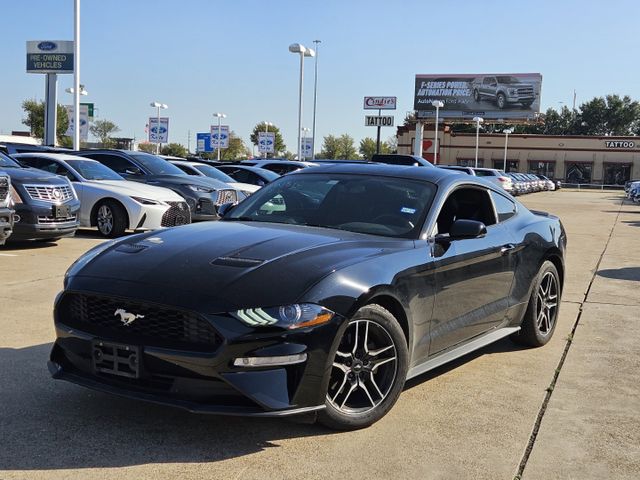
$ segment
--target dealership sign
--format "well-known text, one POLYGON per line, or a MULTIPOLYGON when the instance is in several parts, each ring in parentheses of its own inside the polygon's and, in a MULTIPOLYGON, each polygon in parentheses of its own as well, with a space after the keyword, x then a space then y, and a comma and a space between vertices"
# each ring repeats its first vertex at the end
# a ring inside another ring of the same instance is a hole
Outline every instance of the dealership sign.
POLYGON ((301 142, 302 152, 302 158, 308 158, 312 156, 313 152, 313 137, 304 137, 301 142))
MULTIPOLYGON (((89 110, 88 105, 84 104, 80 104, 80 113, 79 117, 80 123, 80 130, 79 134, 81 140, 88 141, 89 125, 89 110)), ((67 113, 68 121, 68 127, 65 133, 66 136, 73 137, 74 133, 74 105, 66 105, 65 108, 67 113)))
POLYGON ((605 144, 606 148, 625 149, 632 149, 636 146, 634 141, 605 141, 605 144))
POLYGON ((197 153, 204 152, 209 152, 213 151, 211 144, 211 136, 209 132, 204 132, 202 133, 197 133, 196 139, 197 137, 196 151, 197 153))
POLYGON ((383 97, 369 96, 364 98, 364 109, 383 110, 395 110, 397 103, 397 97, 383 97))
POLYGON ((229 127, 224 125, 219 127, 215 125, 211 127, 210 131, 211 133, 211 145, 213 149, 221 148, 219 149, 229 148, 229 127))
POLYGON ((160 117, 160 122, 158 127, 158 117, 149 117, 149 143, 168 143, 168 139, 169 121, 168 117, 160 117))
POLYGON ((365 126, 373 126, 377 127, 388 126, 394 126, 394 116, 374 116, 366 115, 365 118, 365 126))
POLYGON ((73 45, 73 41, 26 41, 27 50, 26 63, 26 69, 27 73, 57 73, 66 74, 73 73, 74 64, 73 45))
POLYGON ((275 153, 275 132, 258 132, 258 149, 260 153, 275 153))
POLYGON ((435 108, 432 102, 441 101, 444 105, 439 112, 440 118, 471 119, 477 115, 487 120, 508 119, 533 120, 540 112, 540 98, 542 77, 540 73, 517 74, 501 74, 491 74, 415 75, 414 108, 419 119, 435 117, 435 108))

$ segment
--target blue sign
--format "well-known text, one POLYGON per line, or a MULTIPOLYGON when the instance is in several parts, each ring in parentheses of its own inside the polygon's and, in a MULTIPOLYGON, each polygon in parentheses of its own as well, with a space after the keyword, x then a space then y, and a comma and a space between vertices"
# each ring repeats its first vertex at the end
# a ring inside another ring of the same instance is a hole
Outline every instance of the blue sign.
POLYGON ((197 133, 197 143, 196 152, 212 152, 213 150, 211 143, 211 135, 208 131, 203 133, 197 133))

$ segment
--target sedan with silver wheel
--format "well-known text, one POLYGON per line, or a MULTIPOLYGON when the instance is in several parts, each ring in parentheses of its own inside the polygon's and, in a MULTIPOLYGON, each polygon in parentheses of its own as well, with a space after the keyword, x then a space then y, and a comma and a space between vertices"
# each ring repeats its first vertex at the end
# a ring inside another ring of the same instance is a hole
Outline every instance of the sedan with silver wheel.
POLYGON ((94 160, 67 154, 51 153, 25 153, 13 155, 21 164, 66 177, 73 185, 81 202, 80 215, 80 227, 97 227, 99 233, 105 237, 119 237, 127 230, 145 231, 191 223, 189 207, 181 196, 169 189, 128 181, 107 167, 94 160))
POLYGON ((205 413, 258 416, 314 415, 322 424, 337 429, 363 428, 381 419, 400 397, 405 381, 505 337, 526 346, 542 346, 550 340, 556 327, 563 283, 566 234, 558 218, 548 213, 528 210, 499 186, 442 169, 371 164, 352 164, 319 166, 288 174, 265 186, 240 203, 220 206, 221 221, 134 236, 100 245, 77 260, 66 273, 64 290, 57 298, 54 314, 57 337, 49 361, 51 376, 102 391, 205 413))

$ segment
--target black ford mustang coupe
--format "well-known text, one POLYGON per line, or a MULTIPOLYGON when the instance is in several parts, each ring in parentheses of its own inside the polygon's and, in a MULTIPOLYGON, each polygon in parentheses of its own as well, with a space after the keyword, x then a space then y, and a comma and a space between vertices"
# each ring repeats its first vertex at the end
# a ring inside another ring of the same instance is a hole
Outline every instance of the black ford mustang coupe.
POLYGON ((236 206, 223 205, 223 220, 155 231, 101 244, 77 260, 66 273, 64 291, 57 297, 54 314, 57 337, 48 365, 53 377, 111 393, 180 407, 196 412, 272 416, 316 412, 321 423, 337 429, 366 427, 386 414, 399 397, 404 381, 506 336, 531 347, 547 344, 555 329, 563 282, 566 238, 560 219, 546 213, 530 211, 502 190, 480 179, 439 169, 397 166, 346 164, 314 167, 279 178, 236 206))

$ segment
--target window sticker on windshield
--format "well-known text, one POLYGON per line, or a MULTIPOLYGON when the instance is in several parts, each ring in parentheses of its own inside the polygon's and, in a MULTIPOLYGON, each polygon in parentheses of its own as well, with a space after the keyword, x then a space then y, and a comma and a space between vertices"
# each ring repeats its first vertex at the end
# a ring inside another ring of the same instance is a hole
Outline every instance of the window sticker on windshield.
POLYGON ((416 211, 416 209, 406 207, 402 207, 401 209, 401 213, 403 213, 414 214, 416 211))

